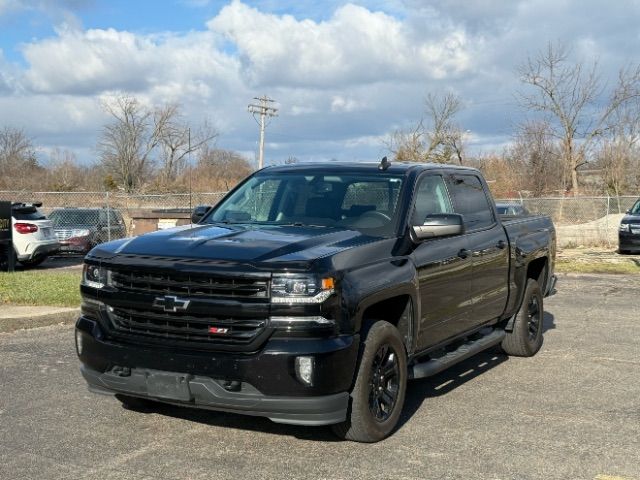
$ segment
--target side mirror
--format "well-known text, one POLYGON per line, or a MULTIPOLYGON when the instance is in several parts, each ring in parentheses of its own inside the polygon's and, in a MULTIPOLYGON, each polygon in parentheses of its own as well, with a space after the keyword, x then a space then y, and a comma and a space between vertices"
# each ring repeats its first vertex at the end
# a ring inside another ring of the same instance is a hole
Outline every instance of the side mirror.
POLYGON ((452 214, 432 214, 427 216, 424 221, 423 225, 410 226, 410 233, 412 240, 416 243, 426 239, 462 234, 464 231, 463 216, 459 214, 450 213, 452 214))
POLYGON ((202 219, 211 207, 212 206, 204 205, 199 205, 194 208, 191 218, 191 223, 196 224, 202 219))
POLYGON ((629 214, 631 214, 632 210, 633 209, 629 209, 624 213, 629 214))

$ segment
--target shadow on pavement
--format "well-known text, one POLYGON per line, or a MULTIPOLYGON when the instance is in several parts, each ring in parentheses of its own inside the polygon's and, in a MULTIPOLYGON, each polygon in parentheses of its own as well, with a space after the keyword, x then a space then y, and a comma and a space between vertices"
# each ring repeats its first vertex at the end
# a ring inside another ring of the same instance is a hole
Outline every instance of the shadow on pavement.
MULTIPOLYGON (((508 356, 501 352, 500 348, 494 347, 472 357, 432 377, 408 382, 405 403, 396 431, 409 421, 419 409, 425 399, 443 396, 477 377, 509 360, 508 356)), ((157 413, 185 420, 213 426, 256 431, 278 435, 287 435, 306 440, 329 442, 342 441, 333 435, 329 427, 312 427, 277 424, 264 417, 254 417, 231 413, 182 407, 177 407, 165 404, 158 404, 157 413)), ((543 332, 556 328, 553 314, 545 312, 543 322, 543 332)))

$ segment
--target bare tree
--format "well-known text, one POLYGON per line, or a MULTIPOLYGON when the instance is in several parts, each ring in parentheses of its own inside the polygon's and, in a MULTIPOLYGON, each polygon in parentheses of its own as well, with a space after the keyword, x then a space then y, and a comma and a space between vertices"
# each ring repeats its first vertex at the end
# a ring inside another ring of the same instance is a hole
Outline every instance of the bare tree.
POLYGON ((511 198, 518 195, 518 193, 524 189, 524 177, 520 174, 522 169, 522 163, 513 161, 508 155, 487 154, 474 158, 468 159, 468 164, 477 168, 482 171, 487 181, 491 191, 496 198, 511 198))
POLYGON ((152 158, 151 154, 159 142, 159 133, 163 128, 168 119, 162 112, 154 112, 150 109, 144 107, 136 98, 125 95, 121 95, 110 102, 105 102, 103 106, 107 113, 113 118, 113 122, 104 127, 98 146, 101 161, 107 172, 111 174, 116 183, 127 192, 133 192, 142 184, 143 180, 150 170, 152 158))
POLYGON ((406 131, 400 130, 394 132, 386 142, 388 148, 393 154, 396 161, 417 162, 422 162, 426 161, 424 140, 425 132, 422 119, 414 127, 406 131))
POLYGON ((218 133, 210 124, 205 121, 202 126, 194 130, 182 119, 179 108, 175 103, 159 108, 156 113, 157 119, 163 119, 160 123, 162 126, 158 133, 158 146, 160 151, 161 175, 162 183, 167 184, 175 180, 183 168, 188 155, 210 145, 217 138, 218 133))
POLYGON ((424 119, 420 120, 415 126, 406 131, 398 131, 391 135, 386 145, 394 155, 395 159, 401 161, 412 161, 419 162, 429 161, 441 163, 463 163, 463 145, 464 135, 463 131, 455 121, 455 117, 462 109, 460 98, 450 92, 441 97, 433 94, 428 95, 425 102, 425 114, 429 124, 425 127, 424 119))
POLYGON ((431 129, 427 131, 428 147, 426 154, 428 159, 441 163, 449 163, 456 162, 462 165, 463 161, 462 152, 463 154, 463 131, 455 121, 455 116, 460 112, 462 105, 458 96, 448 93, 443 97, 438 97, 432 94, 427 95, 426 104, 427 113, 431 121, 431 129))
POLYGON ((529 121, 520 126, 513 143, 506 151, 506 156, 512 164, 516 167, 517 173, 522 179, 520 188, 527 191, 532 195, 536 197, 556 191, 564 190, 563 175, 562 153, 555 140, 551 126, 545 121, 529 121))
POLYGON ((23 130, 9 127, 4 127, 0 132, 0 168, 5 174, 9 172, 13 173, 22 170, 38 166, 35 150, 32 141, 23 130))
POLYGON ((62 191, 97 190, 102 188, 101 176, 95 174, 95 166, 83 165, 79 164, 75 154, 71 151, 66 149, 54 148, 49 154, 49 161, 47 165, 46 178, 43 179, 45 189, 53 191, 62 191))
POLYGON ((251 163, 244 157, 236 152, 222 149, 215 149, 205 146, 200 151, 197 164, 194 170, 194 187, 202 191, 212 191, 228 190, 253 171, 251 163))
POLYGON ((568 50, 562 46, 549 43, 547 49, 530 58, 518 68, 522 83, 534 88, 532 92, 519 92, 520 103, 527 111, 540 112, 552 128, 553 136, 561 143, 565 182, 570 185, 573 193, 577 194, 579 190, 578 177, 578 168, 588 162, 588 155, 595 141, 603 136, 606 127, 613 114, 623 105, 638 96, 640 89, 640 69, 625 69, 620 72, 617 84, 611 92, 604 108, 600 107, 605 88, 599 76, 597 63, 587 66, 581 62, 571 63, 568 50))

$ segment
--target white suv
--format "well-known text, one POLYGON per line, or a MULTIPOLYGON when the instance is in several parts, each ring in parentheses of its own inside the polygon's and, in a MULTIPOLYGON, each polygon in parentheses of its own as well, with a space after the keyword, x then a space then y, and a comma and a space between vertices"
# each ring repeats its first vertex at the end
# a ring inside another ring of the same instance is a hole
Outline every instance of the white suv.
POLYGON ((12 208, 13 244, 18 262, 27 267, 37 266, 41 263, 51 254, 59 250, 60 245, 53 231, 52 222, 45 217, 38 209, 42 204, 40 203, 29 204, 19 203, 13 203, 12 208))

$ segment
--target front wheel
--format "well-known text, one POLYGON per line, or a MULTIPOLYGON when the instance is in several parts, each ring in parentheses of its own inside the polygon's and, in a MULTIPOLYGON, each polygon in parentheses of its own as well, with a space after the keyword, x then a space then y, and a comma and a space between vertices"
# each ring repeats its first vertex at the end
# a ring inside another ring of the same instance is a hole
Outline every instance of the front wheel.
POLYGON ((507 333, 501 344, 503 351, 509 355, 516 356, 529 357, 534 355, 538 352, 542 345, 543 339, 542 335, 544 311, 543 304, 543 296, 538 283, 532 279, 528 279, 525 288, 524 297, 520 309, 516 315, 513 330, 507 333))
POLYGON ((365 339, 355 382, 351 395, 351 405, 346 421, 333 426, 334 433, 342 438, 354 441, 371 443, 381 440, 390 434, 397 424, 404 404, 407 379, 407 364, 406 353, 402 339, 397 329, 391 324, 385 321, 378 321, 370 329, 365 339))

